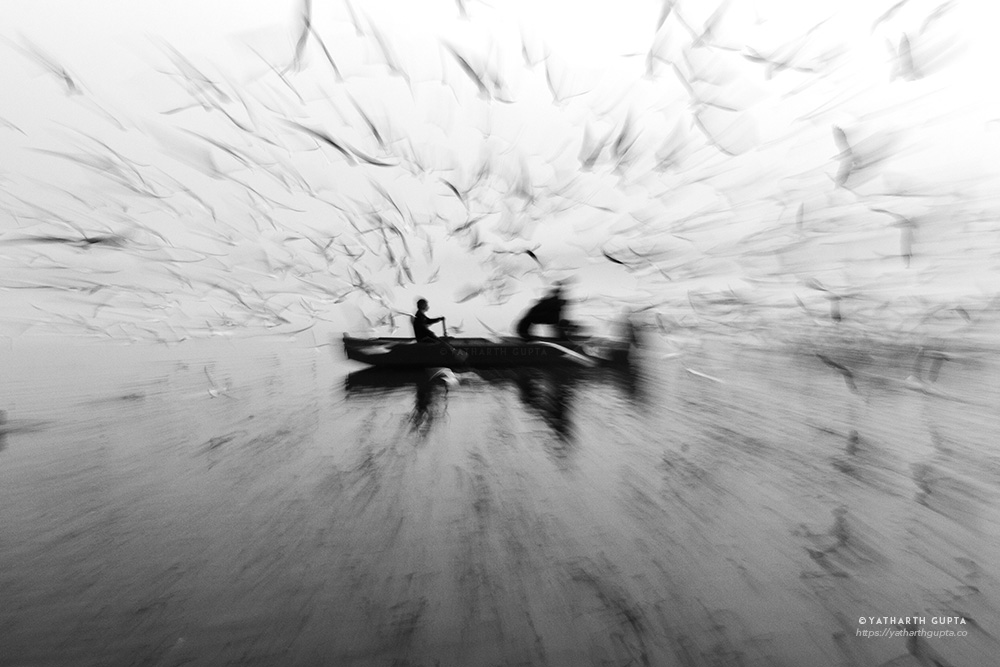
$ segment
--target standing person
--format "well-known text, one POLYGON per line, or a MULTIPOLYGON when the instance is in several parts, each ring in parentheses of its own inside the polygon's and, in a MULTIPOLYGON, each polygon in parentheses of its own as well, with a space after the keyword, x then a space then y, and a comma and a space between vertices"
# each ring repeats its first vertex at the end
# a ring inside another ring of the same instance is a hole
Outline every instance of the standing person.
POLYGON ((426 299, 420 298, 417 302, 417 311, 412 318, 414 336, 417 342, 431 342, 440 341, 439 337, 430 330, 430 325, 438 322, 442 322, 446 319, 443 317, 434 318, 428 317, 426 313, 429 308, 429 305, 426 299))
POLYGON ((557 284, 546 297, 536 302, 521 318, 516 327, 518 335, 525 340, 531 340, 535 338, 532 332, 532 326, 540 324, 556 326, 559 339, 564 340, 568 338, 568 322, 561 317, 563 309, 567 303, 562 294, 562 284, 557 284))

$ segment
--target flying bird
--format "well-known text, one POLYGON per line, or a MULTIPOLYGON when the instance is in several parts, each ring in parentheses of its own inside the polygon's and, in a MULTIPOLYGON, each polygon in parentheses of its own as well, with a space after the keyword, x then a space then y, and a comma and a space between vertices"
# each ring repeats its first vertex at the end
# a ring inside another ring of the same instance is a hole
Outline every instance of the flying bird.
POLYGON ((445 184, 448 188, 462 203, 468 209, 468 204, 466 200, 464 195, 460 192, 456 186, 446 179, 442 178, 441 182, 445 184))
POLYGON ((295 121, 285 120, 286 124, 312 136, 332 147, 342 154, 350 164, 357 164, 353 154, 349 151, 339 142, 328 134, 301 124, 295 121))
POLYGON ((764 66, 766 79, 770 80, 775 74, 785 70, 790 70, 805 73, 814 73, 818 70, 814 67, 794 64, 789 57, 779 58, 774 55, 766 56, 755 50, 747 46, 743 55, 747 60, 764 66))
POLYGON ((295 46, 293 61, 290 67, 296 70, 300 68, 304 51, 309 36, 312 31, 312 4, 311 0, 303 0, 301 13, 302 21, 302 28, 299 34, 298 40, 295 46))
POLYGON ((949 0, 939 6, 929 14, 922 24, 919 31, 921 35, 936 21, 946 14, 956 6, 956 0, 949 0))
POLYGON ((0 125, 16 131, 26 136, 28 135, 19 127, 5 118, 0 117, 0 125))
POLYGON ((348 93, 348 97, 352 104, 367 126, 381 148, 384 150, 386 146, 385 142, 380 132, 375 124, 353 96, 348 93))
POLYGON ((50 56, 40 49, 37 45, 22 37, 25 46, 23 48, 14 44, 11 45, 33 60, 62 82, 66 89, 67 95, 76 95, 82 92, 76 81, 66 68, 50 56))
POLYGON ((846 183, 852 171, 856 169, 859 165, 859 160, 855 157, 845 131, 837 126, 833 126, 833 134, 834 140, 837 146, 841 151, 838 157, 840 161, 840 166, 835 181, 838 187, 843 187, 846 183))
POLYGON ((895 226, 900 227, 900 256, 902 257, 906 267, 909 268, 912 260, 912 249, 916 227, 916 223, 911 219, 888 210, 871 208, 873 212, 883 213, 892 217, 896 220, 895 226))
POLYGON ((537 244, 533 249, 512 250, 494 249, 493 254, 510 254, 517 255, 521 254, 526 255, 536 262, 543 269, 544 265, 535 253, 534 250, 539 249, 537 244))
POLYGON ((345 0, 345 5, 351 20, 352 25, 354 26, 356 35, 360 37, 366 36, 362 28, 360 18, 355 9, 351 0, 345 0))
POLYGON ((606 250, 602 250, 602 255, 607 259, 613 263, 623 266, 627 268, 631 268, 630 265, 610 255, 606 250))
POLYGON ((692 46, 697 47, 703 46, 708 42, 715 37, 714 32, 716 28, 729 9, 730 0, 723 0, 703 24, 702 33, 698 35, 692 46))
POLYGON ((921 75, 914 63, 909 37, 904 33, 900 39, 898 47, 895 47, 891 42, 887 42, 887 47, 894 60, 894 65, 891 79, 901 78, 910 81, 921 78, 921 75))
POLYGON ((716 138, 712 134, 705 125, 699 116, 699 112, 695 111, 692 115, 692 124, 698 127, 710 145, 714 146, 719 151, 727 155, 735 157, 736 154, 731 151, 718 142, 716 138))
POLYGON ((875 30, 880 24, 889 20, 910 1, 908 0, 901 0, 892 6, 877 18, 873 23, 871 27, 871 32, 874 32, 875 30))
POLYGON ((388 41, 375 24, 369 21, 369 25, 372 35, 380 49, 385 63, 391 73, 400 77, 408 84, 411 82, 409 76, 399 63, 399 60, 388 41))
POLYGON ((489 99, 491 95, 481 76, 470 64, 455 48, 445 42, 443 45, 452 55, 463 71, 475 85, 483 99, 489 99))
POLYGON ((677 0, 663 0, 663 4, 656 25, 654 32, 659 32, 672 11, 677 0))
POLYGON ((487 289, 483 286, 465 286, 455 296, 455 303, 464 303, 484 293, 487 289))
POLYGON ((10 244, 23 243, 58 243, 76 246, 82 248, 99 245, 121 248, 125 246, 127 239, 119 235, 85 235, 80 238, 76 238, 50 235, 31 235, 9 239, 3 239, 0 243, 10 244))
POLYGON ((580 152, 578 158, 581 164, 581 170, 586 171, 590 171, 595 165, 607 142, 608 136, 595 140, 592 134, 589 125, 585 129, 580 152))
POLYGON ((818 358, 825 364, 841 373, 848 388, 851 392, 856 394, 859 393, 855 380, 854 373, 847 367, 819 353, 815 353, 818 358))

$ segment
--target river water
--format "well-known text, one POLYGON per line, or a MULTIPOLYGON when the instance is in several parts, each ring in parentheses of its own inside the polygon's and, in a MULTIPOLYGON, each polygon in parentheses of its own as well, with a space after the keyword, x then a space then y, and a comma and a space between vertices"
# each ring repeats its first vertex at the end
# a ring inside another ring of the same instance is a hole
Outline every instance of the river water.
POLYGON ((909 350, 865 356, 766 349, 724 340, 645 349, 632 369, 462 374, 451 385, 415 374, 364 373, 332 343, 216 338, 165 347, 36 337, 2 350, 4 423, 0 428, 0 628, 3 665, 368 665, 413 667, 487 665, 850 665, 989 664, 1000 651, 1000 548, 998 364, 985 352, 957 353, 933 372, 909 350), (924 637, 863 637, 861 630, 893 628, 879 617, 916 617, 924 637), (851 369, 850 381, 828 361, 851 369), (927 636, 945 629, 965 636, 927 636))

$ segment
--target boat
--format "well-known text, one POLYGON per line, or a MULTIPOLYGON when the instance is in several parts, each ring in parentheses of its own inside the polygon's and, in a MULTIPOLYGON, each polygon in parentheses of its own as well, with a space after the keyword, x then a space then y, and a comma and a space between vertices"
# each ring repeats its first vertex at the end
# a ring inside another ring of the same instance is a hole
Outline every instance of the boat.
POLYGON ((392 337, 360 338, 343 334, 344 351, 349 359, 377 367, 406 369, 423 368, 485 368, 563 365, 594 366, 628 362, 629 342, 612 339, 589 338, 580 340, 539 339, 527 341, 514 337, 479 338, 475 337, 449 337, 433 342, 418 342, 411 338, 392 337))

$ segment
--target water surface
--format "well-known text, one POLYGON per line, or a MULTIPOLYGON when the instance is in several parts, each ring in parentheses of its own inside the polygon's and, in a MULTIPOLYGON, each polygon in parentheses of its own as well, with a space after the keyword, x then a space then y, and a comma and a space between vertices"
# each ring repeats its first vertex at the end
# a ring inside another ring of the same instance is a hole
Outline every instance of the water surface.
POLYGON ((839 359, 853 368, 856 393, 838 372, 811 353, 766 351, 726 342, 691 344, 678 351, 646 350, 632 371, 588 370, 461 374, 452 386, 420 375, 362 372, 333 345, 216 338, 169 347, 46 339, 17 342, 3 353, 5 426, 0 446, 0 625, 7 665, 876 665, 938 653, 955 664, 987 664, 998 648, 998 494, 1000 474, 997 366, 988 355, 967 354, 943 364, 932 382, 911 351, 839 359), (920 639, 858 637, 859 617, 906 615, 935 617, 965 616, 967 637, 920 639))

